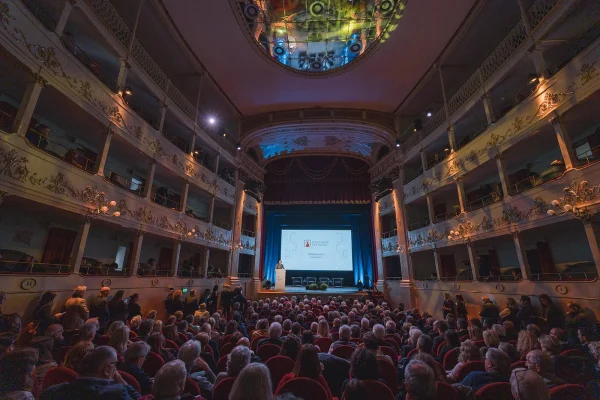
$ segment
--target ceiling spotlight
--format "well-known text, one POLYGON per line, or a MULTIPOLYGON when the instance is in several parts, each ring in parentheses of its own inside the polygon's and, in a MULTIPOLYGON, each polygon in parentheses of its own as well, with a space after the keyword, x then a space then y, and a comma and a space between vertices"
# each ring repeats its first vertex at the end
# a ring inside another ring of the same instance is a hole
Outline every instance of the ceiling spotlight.
POLYGON ((211 125, 215 124, 216 121, 214 117, 210 117, 208 121, 211 125))
POLYGON ((238 143, 236 146, 237 150, 240 151, 242 150, 242 148, 241 144, 238 143))
POLYGON ((128 87, 125 87, 123 91, 123 95, 127 96, 131 96, 133 93, 131 87, 127 86, 128 87))
POLYGON ((535 74, 530 74, 529 76, 529 80, 530 84, 533 84, 538 82, 539 81, 539 77, 535 74))
POLYGON ((426 112, 426 115, 429 119, 432 115, 432 114, 431 110, 428 109, 426 112))
POLYGON ((400 148, 401 144, 400 139, 396 139, 396 140, 395 144, 396 148, 400 148))
POLYGON ((226 137, 227 133, 225 131, 222 136, 225 137, 226 137))

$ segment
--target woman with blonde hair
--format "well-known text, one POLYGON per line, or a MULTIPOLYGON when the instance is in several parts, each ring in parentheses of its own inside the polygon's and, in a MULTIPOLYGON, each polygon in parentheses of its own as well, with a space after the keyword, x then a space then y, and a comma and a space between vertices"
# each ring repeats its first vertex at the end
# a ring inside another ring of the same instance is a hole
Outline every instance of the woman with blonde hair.
POLYGON ((506 308, 500 312, 499 317, 501 318, 502 322, 507 321, 509 321, 514 322, 516 318, 516 314, 518 313, 519 309, 517 302, 511 297, 506 298, 506 308))
POLYGON ((242 369, 242 370, 236 379, 229 396, 229 400, 273 400, 272 386, 269 369, 265 365, 257 363, 252 363, 242 369))
POLYGON ((318 324, 317 335, 320 337, 330 338, 330 331, 328 322, 324 319, 321 319, 318 324))
POLYGON ((105 334, 107 336, 110 338, 115 330, 124 326, 126 325, 123 323, 124 322, 119 320, 112 322, 112 323, 107 330, 105 334))
POLYGON ((122 327, 115 329, 111 336, 109 340, 108 345, 116 350, 119 355, 123 356, 126 350, 129 343, 129 336, 130 330, 127 326, 122 326, 122 327))
POLYGON ((483 339, 485 343, 485 346, 480 347, 480 352, 482 356, 482 358, 485 358, 486 353, 489 348, 498 348, 499 344, 500 344, 500 340, 497 334, 494 330, 485 330, 487 331, 483 331, 483 339))
POLYGON ((481 354, 477 346, 475 346, 471 340, 467 340, 462 342, 459 350, 458 362, 456 366, 447 374, 447 378, 450 383, 457 382, 457 376, 458 372, 463 365, 468 362, 473 361, 481 361, 482 359, 481 354))
POLYGON ((163 325, 163 321, 159 320, 157 320, 154 325, 153 327, 153 331, 151 332, 157 332, 162 333, 163 325))
POLYGON ((131 318, 129 325, 130 329, 135 332, 138 333, 139 327, 140 326, 142 322, 142 318, 140 315, 136 315, 131 318))
POLYGON ((79 373, 81 368, 81 362, 85 354, 90 350, 94 348, 94 344, 91 342, 84 341, 86 342, 80 342, 70 348, 66 354, 64 362, 64 366, 73 370, 79 373))
POLYGON ((470 340, 474 341, 478 341, 483 340, 483 332, 481 328, 476 325, 472 325, 468 328, 470 340))
POLYGON ((164 359, 165 363, 172 361, 177 359, 177 355, 174 349, 166 348, 164 347, 165 339, 161 332, 155 332, 150 334, 147 340, 148 345, 150 346, 150 350, 160 355, 164 359))
POLYGON ((519 332, 516 348, 520 355, 523 356, 529 352, 529 351, 541 348, 540 344, 536 335, 531 331, 523 330, 519 332))

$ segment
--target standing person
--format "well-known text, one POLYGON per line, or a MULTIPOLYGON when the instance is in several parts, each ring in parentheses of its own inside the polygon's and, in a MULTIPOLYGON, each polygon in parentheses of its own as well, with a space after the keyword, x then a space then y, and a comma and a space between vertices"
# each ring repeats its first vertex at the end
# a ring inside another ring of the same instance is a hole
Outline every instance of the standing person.
POLYGON ((184 304, 181 298, 183 294, 181 290, 177 290, 173 292, 173 304, 172 302, 173 313, 169 314, 171 315, 178 311, 182 311, 183 313, 184 305, 184 304))
POLYGON ((61 322, 66 332, 71 332, 80 328, 89 318, 90 313, 84 298, 87 290, 87 286, 79 286, 75 288, 72 297, 67 300, 65 304, 65 312, 62 317, 61 322))
POLYGON ((468 315, 468 314, 465 301, 462 295, 460 294, 456 294, 455 297, 456 301, 455 308, 457 316, 457 318, 460 318, 467 319, 468 315))
POLYGON ((518 306, 516 302, 512 297, 507 297, 506 301, 507 304, 505 309, 499 314, 500 319, 501 317, 502 322, 507 321, 515 322, 517 313, 518 313, 518 306))
POLYGON ((217 309, 219 296, 218 289, 219 289, 218 285, 214 285, 207 304, 207 308, 211 315, 215 313, 217 309))
POLYGON ((167 296, 166 300, 164 301, 165 305, 165 308, 168 316, 173 315, 176 310, 174 310, 173 301, 174 295, 174 291, 170 291, 167 296))
POLYGON ((119 321, 126 322, 128 317, 127 306, 123 300, 124 290, 118 290, 116 293, 108 303, 108 309, 112 322, 119 321))
POLYGON ((37 331, 38 335, 43 335, 47 328, 52 324, 54 317, 52 313, 52 309, 53 301, 56 296, 56 293, 52 291, 48 291, 43 293, 34 311, 33 318, 34 322, 38 323, 38 327, 37 331))
POLYGON ((245 297, 242 292, 242 288, 241 287, 237 287, 234 291, 234 295, 232 299, 232 304, 237 303, 241 304, 240 305, 240 310, 242 313, 243 316, 246 308, 247 303, 247 299, 245 297))
POLYGON ((524 329, 530 324, 534 323, 533 319, 537 314, 531 302, 531 298, 526 295, 522 295, 520 299, 521 305, 520 309, 516 315, 517 322, 521 324, 516 323, 517 329, 524 329))
POLYGON ((221 296, 220 303, 223 310, 224 317, 227 319, 230 319, 231 315, 232 298, 233 298, 234 294, 230 289, 224 288, 226 289, 222 291, 221 296))
POLYGON ((483 319, 487 319, 490 326, 498 322, 499 314, 500 313, 498 307, 492 302, 488 296, 483 296, 482 299, 483 302, 481 310, 479 314, 483 319))
POLYGON ((456 312, 456 308, 454 303, 452 300, 450 293, 445 293, 444 295, 443 310, 443 318, 446 319, 447 314, 455 314, 456 312))
POLYGON ((199 304, 199 299, 196 295, 196 290, 191 288, 189 296, 185 299, 184 310, 183 309, 184 314, 184 317, 188 315, 194 315, 195 311, 198 310, 199 304))
POLYGON ((139 297, 140 297, 138 293, 133 293, 129 298, 129 300, 127 304, 128 311, 128 315, 131 317, 138 315, 142 315, 141 307, 139 305, 139 297))
POLYGON ((541 294, 539 297, 542 308, 542 316, 546 321, 548 330, 555 328, 563 328, 565 324, 565 313, 560 304, 555 304, 547 294, 541 294))
POLYGON ((106 299, 110 293, 110 287, 102 287, 99 295, 94 298, 93 299, 90 304, 90 318, 98 318, 99 328, 99 332, 102 333, 105 331, 107 323, 110 319, 110 314, 108 308, 108 304, 106 299))

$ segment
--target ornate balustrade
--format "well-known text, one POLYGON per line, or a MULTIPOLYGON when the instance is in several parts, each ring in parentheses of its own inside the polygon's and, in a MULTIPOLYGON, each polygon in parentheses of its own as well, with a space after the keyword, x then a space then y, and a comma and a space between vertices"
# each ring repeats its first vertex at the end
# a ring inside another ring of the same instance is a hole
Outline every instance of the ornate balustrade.
POLYGON ((396 236, 386 238, 382 239, 382 248, 383 256, 385 257, 397 255, 398 241, 398 237, 396 236))
POLYGON ((244 198, 243 207, 243 211, 251 214, 256 215, 258 212, 258 204, 257 200, 250 196, 246 195, 244 198))
POLYGON ((119 135, 140 151, 175 173, 187 178, 191 183, 213 194, 231 204, 234 204, 235 192, 233 186, 218 177, 168 140, 129 108, 118 95, 114 94, 103 84, 64 47, 59 38, 39 25, 38 20, 17 0, 8 0, 2 10, 3 18, 0 24, 0 41, 5 47, 16 49, 13 53, 19 60, 33 71, 39 71, 39 75, 51 85, 78 104, 93 116, 103 123, 115 134, 119 135))
POLYGON ((255 238, 250 236, 247 236, 242 234, 240 237, 240 241, 243 247, 240 251, 241 254, 247 254, 254 255, 255 251, 255 238))
POLYGON ((456 178, 473 170, 527 137, 543 124, 549 124, 556 111, 561 115, 600 88, 600 51, 600 39, 599 38, 550 79, 541 83, 538 87, 528 98, 473 140, 419 177, 404 186, 404 200, 407 204, 433 190, 454 182, 456 178))
POLYGON ((231 244, 231 232, 192 218, 183 213, 160 206, 147 199, 139 197, 127 190, 105 182, 102 176, 88 173, 74 166, 63 162, 47 153, 29 144, 23 137, 0 133, 0 189, 5 195, 15 195, 63 209, 68 211, 90 216, 90 211, 105 206, 111 201, 115 201, 116 205, 109 208, 111 214, 118 211, 121 216, 115 217, 96 216, 100 218, 108 218, 113 223, 136 230, 140 229, 160 235, 176 238, 212 247, 228 249, 231 244))
POLYGON ((381 215, 385 215, 389 213, 394 211, 394 208, 393 193, 391 193, 379 199, 379 214, 381 215))
POLYGON ((561 219, 575 217, 571 212, 562 215, 566 204, 583 208, 588 211, 579 217, 589 217, 600 208, 600 162, 581 169, 573 169, 565 173, 559 178, 536 187, 528 191, 474 211, 462 214, 458 217, 416 230, 408 232, 409 244, 411 251, 420 251, 434 247, 440 247, 452 245, 470 240, 478 240, 509 233, 515 230, 529 229, 534 227, 556 222, 561 219), (554 200, 558 201, 557 208, 551 204, 554 200), (549 210, 555 211, 556 215, 548 215, 549 210), (571 197, 564 196, 578 196, 579 200, 575 200, 571 197))

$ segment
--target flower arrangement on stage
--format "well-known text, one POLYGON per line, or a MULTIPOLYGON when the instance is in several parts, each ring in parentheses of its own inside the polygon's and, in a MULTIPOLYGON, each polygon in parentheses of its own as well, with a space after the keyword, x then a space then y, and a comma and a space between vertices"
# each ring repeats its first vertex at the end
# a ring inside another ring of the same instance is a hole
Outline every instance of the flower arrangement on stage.
POLYGON ((306 290, 319 290, 324 291, 328 289, 328 285, 324 283, 320 284, 316 283, 312 283, 306 287, 306 290))
POLYGON ((262 288, 267 290, 271 289, 272 285, 271 281, 268 279, 264 281, 262 285, 262 288))

